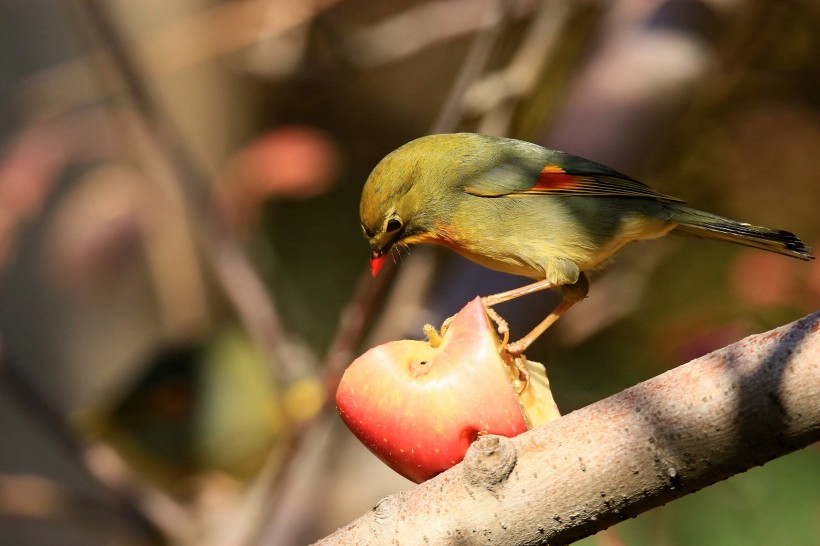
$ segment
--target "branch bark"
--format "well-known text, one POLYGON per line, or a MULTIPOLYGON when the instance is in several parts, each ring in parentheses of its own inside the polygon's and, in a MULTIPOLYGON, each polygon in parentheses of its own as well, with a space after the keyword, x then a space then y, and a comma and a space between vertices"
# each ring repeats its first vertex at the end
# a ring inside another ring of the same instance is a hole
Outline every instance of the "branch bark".
POLYGON ((754 335, 512 439, 487 435, 472 445, 463 463, 418 487, 383 499, 374 509, 346 527, 317 543, 325 546, 379 544, 471 545, 476 544, 523 545, 571 543, 626 519, 820 440, 820 312, 764 334, 754 335))

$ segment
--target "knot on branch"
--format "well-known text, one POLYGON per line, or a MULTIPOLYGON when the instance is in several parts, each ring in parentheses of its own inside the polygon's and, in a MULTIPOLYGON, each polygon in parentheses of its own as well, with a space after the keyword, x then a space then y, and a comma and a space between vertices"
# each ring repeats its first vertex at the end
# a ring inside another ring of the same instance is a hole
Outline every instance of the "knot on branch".
POLYGON ((506 481, 517 463, 517 452, 515 446, 508 438, 495 435, 486 435, 473 442, 465 455, 463 470, 465 480, 469 487, 486 489, 493 492, 506 481))
POLYGON ((399 507, 401 503, 400 498, 402 494, 385 497, 381 500, 373 507, 373 518, 370 524, 371 529, 377 536, 381 536, 391 521, 399 511, 399 507))

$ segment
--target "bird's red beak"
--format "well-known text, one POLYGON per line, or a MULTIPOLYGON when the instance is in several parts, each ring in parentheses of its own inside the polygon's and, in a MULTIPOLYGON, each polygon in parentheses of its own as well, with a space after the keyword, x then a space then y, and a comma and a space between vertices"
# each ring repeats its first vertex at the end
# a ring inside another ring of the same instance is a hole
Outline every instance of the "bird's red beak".
POLYGON ((377 254, 374 252, 371 256, 370 260, 371 272, 373 277, 376 277, 383 265, 386 255, 384 254, 377 254))

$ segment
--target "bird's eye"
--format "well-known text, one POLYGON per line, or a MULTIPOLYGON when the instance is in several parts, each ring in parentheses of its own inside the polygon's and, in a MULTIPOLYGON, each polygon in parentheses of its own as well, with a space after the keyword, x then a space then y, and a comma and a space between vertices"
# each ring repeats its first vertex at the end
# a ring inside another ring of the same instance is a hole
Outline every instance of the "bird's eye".
POLYGON ((387 223, 386 227, 386 231, 388 232, 392 232, 396 231, 402 227, 402 225, 400 221, 396 219, 390 219, 387 223))

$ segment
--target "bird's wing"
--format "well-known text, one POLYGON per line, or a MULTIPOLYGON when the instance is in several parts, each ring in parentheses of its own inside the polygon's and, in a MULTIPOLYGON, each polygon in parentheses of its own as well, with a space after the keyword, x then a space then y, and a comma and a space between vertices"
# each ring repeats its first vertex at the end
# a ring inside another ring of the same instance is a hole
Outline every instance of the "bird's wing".
POLYGON ((649 198, 664 202, 683 203, 681 199, 657 192, 648 186, 625 175, 594 162, 560 152, 552 152, 545 163, 544 158, 517 158, 502 162, 471 178, 464 188, 465 193, 485 197, 498 197, 508 195, 572 195, 638 197, 649 198))

